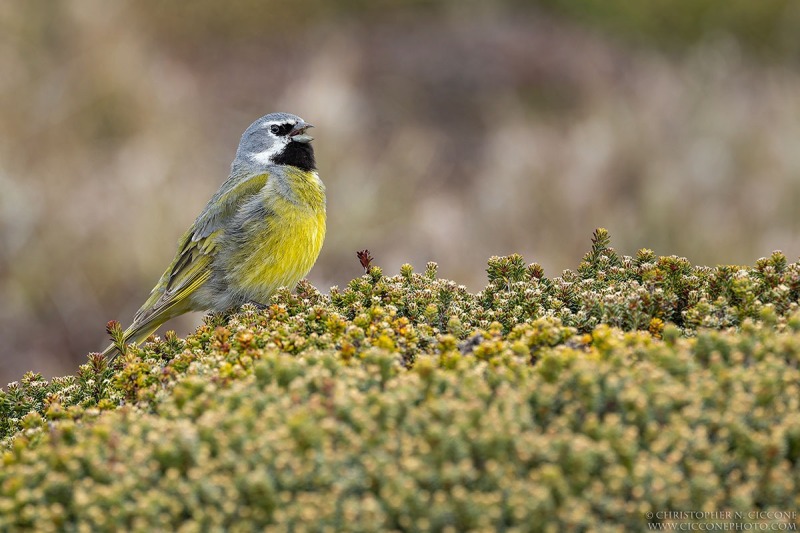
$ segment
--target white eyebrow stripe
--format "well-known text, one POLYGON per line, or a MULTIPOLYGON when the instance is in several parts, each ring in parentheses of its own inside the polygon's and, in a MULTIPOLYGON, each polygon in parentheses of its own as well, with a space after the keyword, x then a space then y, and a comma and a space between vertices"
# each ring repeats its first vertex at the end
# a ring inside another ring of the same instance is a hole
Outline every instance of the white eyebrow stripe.
POLYGON ((266 123, 267 126, 277 125, 280 126, 284 126, 288 125, 293 126, 298 122, 287 120, 282 120, 280 121, 271 121, 266 123))

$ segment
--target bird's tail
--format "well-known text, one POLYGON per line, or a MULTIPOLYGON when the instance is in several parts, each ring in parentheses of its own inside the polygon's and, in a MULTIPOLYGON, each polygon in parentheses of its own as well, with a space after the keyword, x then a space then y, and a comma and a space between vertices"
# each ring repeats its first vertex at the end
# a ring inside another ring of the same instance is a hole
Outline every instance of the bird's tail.
POLYGON ((120 353, 119 345, 137 344, 145 340, 159 328, 164 323, 168 320, 184 313, 189 309, 187 302, 184 300, 171 302, 170 305, 163 305, 153 309, 141 309, 136 315, 133 322, 122 334, 121 342, 115 341, 105 349, 102 353, 109 363, 115 359, 120 353))
MULTIPOLYGON (((137 344, 148 338, 152 334, 156 331, 161 324, 167 320, 165 319, 161 320, 151 320, 138 326, 136 322, 126 329, 122 337, 122 344, 137 344)), ((105 349, 102 354, 110 364, 120 353, 117 342, 114 342, 105 349)))
POLYGON ((168 320, 192 310, 191 300, 187 297, 203 282, 208 279, 210 272, 204 270, 203 275, 183 290, 165 295, 162 291, 157 290, 161 283, 154 290, 148 300, 136 314, 132 324, 121 334, 121 343, 117 339, 101 353, 110 363, 120 352, 119 346, 143 341, 152 334, 164 323, 168 320))
POLYGON ((112 343, 112 344, 107 347, 102 353, 103 357, 110 363, 119 355, 119 351, 116 345, 112 343))

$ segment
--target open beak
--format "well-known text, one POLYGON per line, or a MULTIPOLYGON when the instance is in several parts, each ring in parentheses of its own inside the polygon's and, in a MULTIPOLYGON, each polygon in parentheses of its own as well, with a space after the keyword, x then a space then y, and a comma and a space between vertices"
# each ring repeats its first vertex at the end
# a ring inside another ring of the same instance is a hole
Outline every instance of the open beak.
POLYGON ((313 138, 305 133, 307 129, 312 128, 313 125, 300 121, 294 125, 293 129, 289 132, 289 136, 292 141, 303 143, 307 143, 313 140, 313 138))

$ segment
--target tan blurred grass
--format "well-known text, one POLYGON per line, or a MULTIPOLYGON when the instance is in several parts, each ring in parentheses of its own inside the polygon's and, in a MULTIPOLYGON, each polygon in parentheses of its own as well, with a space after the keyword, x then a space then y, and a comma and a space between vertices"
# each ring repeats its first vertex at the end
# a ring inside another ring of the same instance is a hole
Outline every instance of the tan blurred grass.
MULTIPOLYGON (((247 2, 222 13, 214 2, 197 2, 191 10, 152 2, 32 2, 0 5, 0 350, 0 384, 33 369, 49 375, 71 372, 88 351, 103 348, 107 319, 129 320, 173 254, 175 242, 225 177, 241 131, 255 118, 270 111, 291 111, 314 123, 319 168, 329 190, 329 237, 310 279, 324 291, 361 273, 354 251, 368 247, 386 272, 395 273, 404 261, 421 268, 431 259, 440 263, 440 274, 480 290, 487 256, 517 252, 543 265, 550 276, 577 265, 595 226, 609 227, 616 247, 625 254, 647 246, 662 254, 680 254, 699 264, 749 263, 779 247, 792 258, 800 254, 800 225, 796 207, 800 198, 800 76, 791 56, 768 60, 744 50, 736 38, 717 32, 677 53, 629 45, 524 4, 459 7, 455 4, 360 10, 355 3, 320 11, 314 1, 276 11, 247 2)), ((184 334, 197 316, 169 325, 184 334)))

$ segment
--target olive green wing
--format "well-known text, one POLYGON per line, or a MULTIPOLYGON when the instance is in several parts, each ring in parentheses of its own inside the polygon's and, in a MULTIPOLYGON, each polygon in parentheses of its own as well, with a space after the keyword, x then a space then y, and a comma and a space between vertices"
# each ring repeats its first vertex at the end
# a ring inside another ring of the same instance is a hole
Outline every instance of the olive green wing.
POLYGON ((208 280, 211 275, 211 265, 217 240, 223 231, 219 230, 196 242, 192 237, 196 234, 191 230, 184 235, 179 243, 179 252, 147 300, 136 314, 133 323, 125 334, 127 342, 137 342, 145 338, 160 325, 168 319, 191 310, 191 305, 187 298, 208 280))
POLYGON ((180 239, 177 253, 171 264, 164 273, 148 299, 136 314, 133 323, 125 332, 126 342, 139 342, 148 336, 167 320, 194 309, 189 297, 210 279, 212 263, 218 248, 219 240, 224 237, 226 224, 236 212, 241 203, 261 191, 268 180, 268 174, 264 173, 248 177, 232 175, 215 194, 192 226, 180 239))

